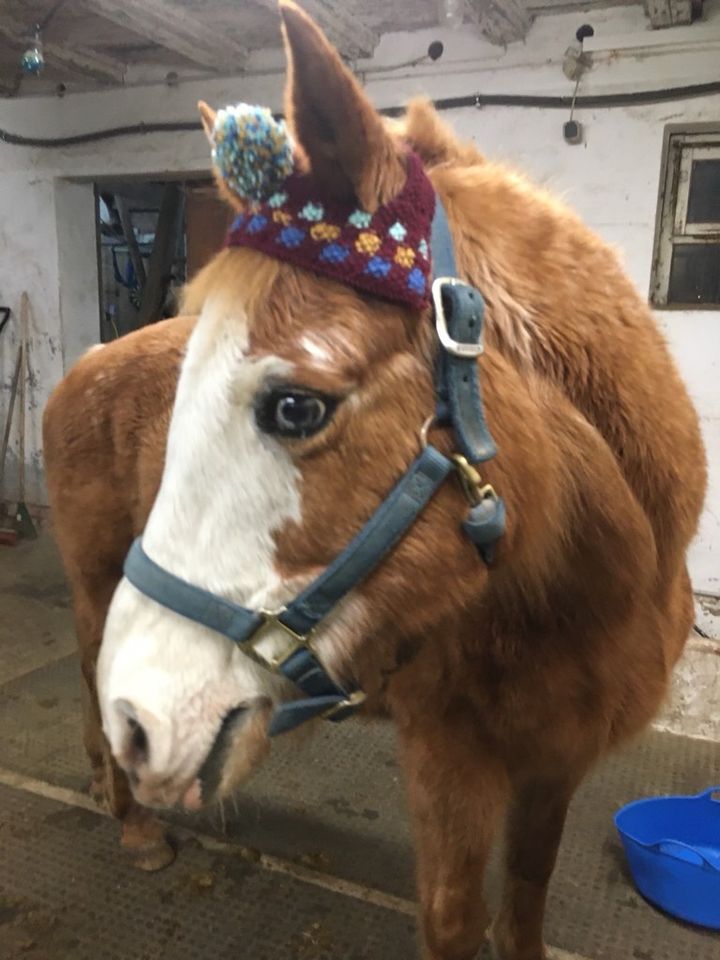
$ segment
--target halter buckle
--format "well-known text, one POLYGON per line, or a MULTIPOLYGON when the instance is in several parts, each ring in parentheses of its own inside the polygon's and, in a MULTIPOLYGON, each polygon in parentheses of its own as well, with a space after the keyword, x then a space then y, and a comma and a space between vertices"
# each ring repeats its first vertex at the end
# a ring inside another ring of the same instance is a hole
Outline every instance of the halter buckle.
POLYGON ((284 607, 274 612, 263 609, 259 611, 262 617, 263 621, 249 642, 249 646, 262 663, 277 671, 299 650, 305 648, 310 648, 310 634, 305 635, 299 634, 281 620, 280 617, 285 610, 284 607), (280 654, 271 658, 258 653, 257 646, 267 632, 275 627, 279 628, 289 637, 291 641, 287 648, 280 654))
POLYGON ((463 359, 475 359, 482 355, 484 348, 482 343, 463 343, 452 338, 449 334, 442 297, 442 290, 445 285, 454 286, 464 282, 454 277, 439 277, 433 281, 431 289, 434 307, 436 330, 441 344, 446 351, 456 357, 463 359))

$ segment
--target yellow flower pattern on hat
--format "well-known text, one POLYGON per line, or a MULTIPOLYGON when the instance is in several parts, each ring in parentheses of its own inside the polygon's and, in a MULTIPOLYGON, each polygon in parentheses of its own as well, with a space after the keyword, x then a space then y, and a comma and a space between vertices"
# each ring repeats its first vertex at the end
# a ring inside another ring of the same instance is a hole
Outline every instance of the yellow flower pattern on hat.
POLYGON ((310 230, 311 237, 316 241, 329 240, 334 240, 340 235, 341 231, 339 226, 322 222, 313 225, 310 230))
POLYGON ((370 255, 375 254, 381 245, 381 239, 376 233, 369 231, 364 231, 359 234, 356 240, 355 245, 358 252, 370 255))
POLYGON ((413 264, 415 259, 415 252, 411 247, 405 246, 398 246, 394 259, 397 264, 406 268, 410 268, 413 264))

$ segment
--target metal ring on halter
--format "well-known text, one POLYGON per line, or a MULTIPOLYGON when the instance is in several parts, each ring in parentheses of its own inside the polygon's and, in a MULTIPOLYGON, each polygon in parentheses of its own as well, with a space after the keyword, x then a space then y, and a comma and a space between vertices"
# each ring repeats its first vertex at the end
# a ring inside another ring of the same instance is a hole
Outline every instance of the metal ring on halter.
POLYGON ((420 437, 422 449, 427 449, 429 442, 428 437, 429 431, 436 421, 436 414, 431 414, 425 421, 422 426, 420 432, 420 437))

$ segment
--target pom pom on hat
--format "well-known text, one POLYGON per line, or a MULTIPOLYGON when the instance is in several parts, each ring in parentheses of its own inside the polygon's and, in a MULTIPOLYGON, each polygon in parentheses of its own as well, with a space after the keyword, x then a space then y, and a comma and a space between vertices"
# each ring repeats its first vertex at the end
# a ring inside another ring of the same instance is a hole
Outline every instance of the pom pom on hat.
POLYGON ((213 144, 213 161, 230 188, 242 198, 254 202, 262 201, 275 192, 293 169, 293 143, 284 121, 274 119, 269 109, 242 103, 235 106, 229 106, 217 112, 211 136, 213 144))

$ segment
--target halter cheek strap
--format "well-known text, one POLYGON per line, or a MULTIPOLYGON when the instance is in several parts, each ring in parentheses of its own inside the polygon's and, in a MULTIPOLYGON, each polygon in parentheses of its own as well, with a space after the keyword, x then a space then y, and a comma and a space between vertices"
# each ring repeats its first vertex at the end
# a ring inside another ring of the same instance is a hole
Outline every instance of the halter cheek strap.
POLYGON ((436 368, 436 423, 453 428, 460 452, 451 459, 428 444, 362 529, 326 570, 282 610, 274 612, 250 610, 172 575, 147 556, 138 537, 125 560, 124 576, 142 593, 163 606, 238 643, 266 667, 286 677, 305 695, 300 699, 277 705, 270 726, 270 736, 286 732, 317 716, 339 721, 354 713, 365 698, 362 690, 341 688, 325 670, 313 650, 313 632, 335 606, 375 568, 407 532, 449 474, 457 470, 471 508, 463 528, 487 563, 492 561, 495 543, 504 530, 505 507, 491 486, 483 484, 475 466, 495 456, 496 448, 485 422, 479 378, 478 358, 482 352, 483 299, 477 290, 459 280, 446 214, 438 197, 432 227, 435 320, 440 346, 436 368), (281 629, 288 641, 282 654, 271 662, 257 652, 258 644, 268 628, 281 629))

